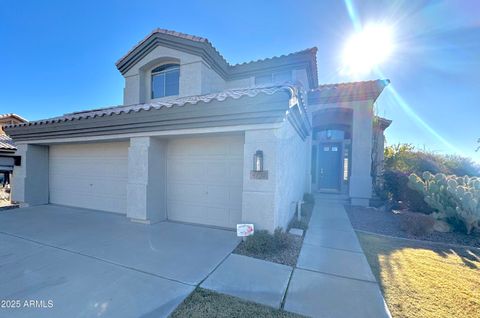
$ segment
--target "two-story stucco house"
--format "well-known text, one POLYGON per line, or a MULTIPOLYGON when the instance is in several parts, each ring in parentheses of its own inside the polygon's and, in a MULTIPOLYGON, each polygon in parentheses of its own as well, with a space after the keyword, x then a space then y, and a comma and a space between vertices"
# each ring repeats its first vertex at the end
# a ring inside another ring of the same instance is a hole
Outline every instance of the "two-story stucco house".
POLYGON ((158 28, 141 41, 115 64, 125 80, 123 105, 77 112, 49 119, 8 126, 6 130, 16 142, 22 161, 15 171, 13 183, 14 200, 30 205, 57 204, 119 213, 135 221, 148 223, 169 220, 231 228, 242 222, 254 223, 256 227, 271 230, 277 227, 286 227, 294 212, 296 204, 306 191, 343 194, 354 204, 367 205, 372 195, 372 158, 381 157, 383 150, 383 131, 391 122, 374 116, 372 107, 389 80, 322 85, 318 84, 317 73, 316 48, 276 57, 234 65, 229 64, 207 39, 158 28))

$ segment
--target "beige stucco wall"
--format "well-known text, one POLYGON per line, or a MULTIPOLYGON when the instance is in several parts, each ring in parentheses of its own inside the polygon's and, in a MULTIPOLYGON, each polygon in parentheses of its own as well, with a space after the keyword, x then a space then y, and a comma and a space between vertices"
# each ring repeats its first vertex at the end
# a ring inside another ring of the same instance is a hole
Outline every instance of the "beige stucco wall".
POLYGON ((276 153, 277 151, 276 170, 276 179, 277 177, 275 196, 275 210, 276 214, 275 221, 275 227, 281 227, 286 229, 295 212, 295 205, 298 201, 303 199, 303 194, 309 190, 306 187, 306 176, 305 172, 308 168, 308 153, 306 149, 307 142, 302 140, 290 124, 287 121, 282 128, 278 129, 276 133, 277 140, 276 153))
POLYGON ((179 97, 196 95, 213 93, 222 91, 226 89, 252 87, 255 85, 254 76, 226 81, 204 61, 201 57, 180 51, 164 47, 158 46, 152 51, 136 64, 124 75, 125 79, 124 94, 124 105, 130 105, 155 101, 150 98, 151 86, 150 75, 151 70, 159 65, 167 63, 180 63, 179 97))
POLYGON ((130 138, 130 143, 128 151, 128 171, 127 194, 127 217, 135 221, 153 223, 167 219, 166 218, 166 151, 167 145, 166 141, 150 137, 138 137, 134 138, 130 138))
POLYGON ((172 62, 180 63, 180 72, 179 97, 203 94, 223 90, 225 85, 224 80, 205 63, 201 57, 180 51, 160 46, 158 46, 149 53, 129 70, 125 73, 124 102, 125 105, 144 103, 152 101, 150 97, 151 88, 150 85, 150 73, 152 69, 159 65, 172 62))
POLYGON ((243 193, 242 222, 255 224, 257 229, 265 229, 271 231, 278 227, 286 228, 295 211, 295 203, 301 200, 306 189, 307 154, 305 150, 306 142, 302 141, 289 122, 285 122, 279 129, 251 130, 245 132, 243 193), (268 170, 268 180, 251 179, 250 172, 253 167, 253 155, 258 150, 262 150, 264 155, 264 170, 268 170))
POLYGON ((12 183, 12 201, 18 202, 22 204, 35 205, 40 205, 49 203, 49 146, 24 144, 17 146, 17 155, 21 156, 22 162, 20 166, 15 166, 12 183))

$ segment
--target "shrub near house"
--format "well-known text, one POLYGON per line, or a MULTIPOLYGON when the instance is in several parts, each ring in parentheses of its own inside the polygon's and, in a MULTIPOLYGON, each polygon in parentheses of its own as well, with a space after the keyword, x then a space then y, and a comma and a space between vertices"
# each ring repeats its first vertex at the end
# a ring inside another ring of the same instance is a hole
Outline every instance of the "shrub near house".
POLYGON ((464 225, 468 234, 475 228, 480 229, 480 178, 476 177, 460 177, 453 175, 448 176, 444 174, 440 173, 434 175, 427 171, 423 173, 422 178, 415 174, 410 174, 408 186, 422 194, 424 196, 425 202, 437 212, 432 214, 435 218, 447 220, 448 222, 453 223, 460 220, 464 225))
POLYGON ((444 155, 426 151, 418 150, 413 146, 409 144, 398 144, 385 148, 384 157, 383 188, 376 193, 384 199, 392 200, 396 208, 407 208, 412 212, 432 213, 435 209, 428 205, 424 200, 423 194, 408 187, 409 175, 413 173, 420 176, 427 170, 434 174, 441 173, 448 175, 459 175, 480 176, 480 166, 468 158, 458 156, 444 155), (402 202, 398 207, 398 202, 402 202))

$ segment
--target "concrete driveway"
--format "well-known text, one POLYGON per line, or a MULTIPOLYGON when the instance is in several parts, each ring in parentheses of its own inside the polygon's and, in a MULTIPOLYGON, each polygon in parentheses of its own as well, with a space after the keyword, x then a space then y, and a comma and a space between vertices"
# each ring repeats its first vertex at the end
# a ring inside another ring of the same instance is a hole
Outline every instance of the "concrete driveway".
POLYGON ((0 316, 17 317, 108 317, 164 317, 174 310, 178 304, 226 258, 239 242, 234 232, 212 228, 167 222, 150 225, 132 223, 123 216, 87 210, 49 205, 0 212, 0 300, 20 300, 20 304, 9 302, 10 306, 20 306, 21 308, 0 308, 0 316))

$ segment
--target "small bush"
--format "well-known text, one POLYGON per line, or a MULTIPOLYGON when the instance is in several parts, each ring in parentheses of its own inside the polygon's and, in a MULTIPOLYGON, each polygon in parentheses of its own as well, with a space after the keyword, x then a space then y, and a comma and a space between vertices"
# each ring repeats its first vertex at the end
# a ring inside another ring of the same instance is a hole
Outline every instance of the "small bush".
POLYGON ((245 249, 249 252, 256 254, 265 254, 274 253, 284 249, 288 247, 290 239, 287 233, 280 228, 276 228, 272 236, 267 230, 261 230, 257 231, 252 235, 248 237, 245 242, 245 249))
POLYGON ((276 251, 284 249, 287 247, 288 247, 289 241, 289 237, 287 233, 281 228, 276 228, 273 235, 273 239, 275 248, 276 251))
POLYGON ((270 252, 274 247, 273 236, 266 230, 258 230, 252 235, 247 237, 245 242, 245 246, 246 250, 252 253, 258 254, 262 254, 270 252))
POLYGON ((400 224, 401 229, 411 235, 418 236, 422 236, 432 232, 435 221, 433 217, 423 214, 404 212, 400 224))
POLYGON ((302 219, 298 220, 298 213, 297 208, 288 226, 288 229, 294 228, 298 228, 304 230, 308 229, 308 225, 313 209, 314 203, 311 202, 315 200, 313 199, 313 195, 311 194, 306 193, 304 196, 304 204, 302 204, 301 209, 301 218, 302 219))

